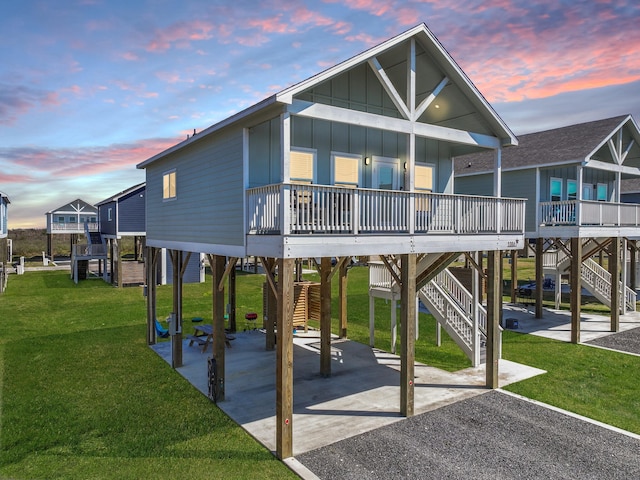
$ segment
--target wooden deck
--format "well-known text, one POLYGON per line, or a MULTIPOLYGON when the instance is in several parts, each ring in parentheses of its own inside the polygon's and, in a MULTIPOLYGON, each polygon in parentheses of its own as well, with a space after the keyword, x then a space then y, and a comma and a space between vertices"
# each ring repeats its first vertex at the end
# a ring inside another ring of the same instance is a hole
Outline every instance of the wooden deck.
POLYGON ((143 262, 133 261, 121 261, 123 287, 132 286, 145 285, 145 270, 143 262))

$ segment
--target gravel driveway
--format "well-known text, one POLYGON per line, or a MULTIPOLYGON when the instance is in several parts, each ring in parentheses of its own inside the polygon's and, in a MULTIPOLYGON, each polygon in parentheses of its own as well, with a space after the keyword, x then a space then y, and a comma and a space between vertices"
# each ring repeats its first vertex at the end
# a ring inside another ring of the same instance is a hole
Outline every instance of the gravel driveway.
POLYGON ((544 407, 498 391, 492 391, 481 395, 362 434, 298 456, 297 460, 322 479, 518 479, 640 479, 640 440, 544 407))
POLYGON ((616 333, 599 338, 591 341, 585 342, 587 344, 600 346, 622 351, 640 355, 640 327, 622 332, 616 333))

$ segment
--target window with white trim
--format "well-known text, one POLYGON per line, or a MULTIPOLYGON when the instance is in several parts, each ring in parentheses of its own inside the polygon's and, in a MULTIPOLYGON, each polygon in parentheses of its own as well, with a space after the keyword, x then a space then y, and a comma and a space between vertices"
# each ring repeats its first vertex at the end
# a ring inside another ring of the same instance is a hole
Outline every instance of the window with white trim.
POLYGON ((333 166, 333 185, 355 188, 359 186, 360 181, 359 177, 360 173, 359 168, 363 158, 359 155, 337 154, 332 154, 333 166))
POLYGON ((576 200, 577 198, 577 184, 576 180, 572 180, 568 179, 567 182, 567 200, 576 200))
POLYGON ((314 150, 306 150, 292 149, 290 152, 290 179, 292 183, 297 183, 310 184, 314 182, 315 160, 316 154, 314 150))
POLYGON ((607 184, 602 183, 598 183, 597 185, 596 194, 596 200, 599 201, 608 201, 608 191, 607 184))
POLYGON ((163 200, 170 200, 176 198, 176 173, 175 168, 174 170, 167 172, 163 175, 163 200))
POLYGON ((550 201, 562 201, 562 179, 552 177, 550 180, 550 201))

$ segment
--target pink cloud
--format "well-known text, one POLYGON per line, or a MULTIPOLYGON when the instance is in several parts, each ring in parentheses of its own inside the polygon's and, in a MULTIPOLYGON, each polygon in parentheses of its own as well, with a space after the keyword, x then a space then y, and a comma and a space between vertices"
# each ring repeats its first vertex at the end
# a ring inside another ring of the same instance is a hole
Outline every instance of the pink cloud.
POLYGON ((135 168, 136 164, 174 145, 183 139, 173 138, 160 138, 158 139, 145 139, 131 144, 117 144, 106 146, 75 148, 60 148, 52 149, 40 147, 24 147, 0 149, 0 156, 12 164, 20 167, 27 168, 32 175, 45 174, 51 180, 106 173, 128 168, 135 168))
POLYGON ((9 125, 13 124, 18 118, 26 114, 31 110, 40 107, 46 107, 48 108, 58 106, 62 103, 57 92, 43 90, 27 86, 19 85, 4 85, 0 84, 0 124, 9 125))
POLYGON ((136 54, 132 52, 124 52, 119 56, 125 60, 130 61, 135 61, 139 60, 139 56, 136 54))
POLYGON ((26 175, 22 175, 8 174, 0 172, 0 184, 24 183, 32 181, 34 178, 30 176, 26 175))
POLYGON ((216 29, 212 23, 200 20, 195 20, 187 22, 184 21, 175 23, 163 30, 159 30, 155 32, 155 36, 146 44, 146 50, 152 52, 163 52, 168 50, 173 47, 184 48, 190 47, 191 42, 196 41, 209 40, 215 35, 225 36, 226 29, 216 29))

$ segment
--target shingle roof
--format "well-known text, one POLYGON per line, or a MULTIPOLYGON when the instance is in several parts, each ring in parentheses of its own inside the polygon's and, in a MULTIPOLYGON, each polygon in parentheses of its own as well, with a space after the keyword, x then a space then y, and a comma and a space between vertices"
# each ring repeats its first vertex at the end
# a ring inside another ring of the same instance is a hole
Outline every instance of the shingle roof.
MULTIPOLYGON (((519 146, 505 148, 502 152, 502 169, 506 170, 523 167, 582 161, 600 145, 629 115, 624 115, 615 117, 584 123, 518 136, 519 146)), ((495 159, 493 151, 477 153, 454 158, 455 175, 493 171, 495 159)))

